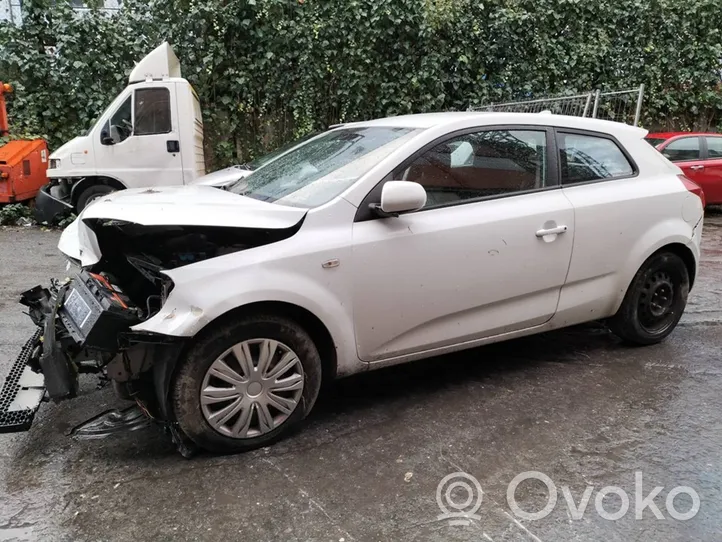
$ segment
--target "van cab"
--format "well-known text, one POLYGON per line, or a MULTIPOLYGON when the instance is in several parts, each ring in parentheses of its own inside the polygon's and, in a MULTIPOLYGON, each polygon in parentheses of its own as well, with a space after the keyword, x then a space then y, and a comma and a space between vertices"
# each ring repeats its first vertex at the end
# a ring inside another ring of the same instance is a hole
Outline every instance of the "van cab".
POLYGON ((40 221, 50 221, 60 212, 68 210, 79 212, 96 199, 118 190, 151 186, 164 186, 188 184, 205 174, 203 143, 203 124, 199 98, 190 83, 181 77, 180 64, 169 44, 164 42, 139 62, 130 74, 127 87, 118 95, 86 133, 66 143, 50 155, 47 175, 50 181, 39 193, 36 204, 36 218, 40 221))

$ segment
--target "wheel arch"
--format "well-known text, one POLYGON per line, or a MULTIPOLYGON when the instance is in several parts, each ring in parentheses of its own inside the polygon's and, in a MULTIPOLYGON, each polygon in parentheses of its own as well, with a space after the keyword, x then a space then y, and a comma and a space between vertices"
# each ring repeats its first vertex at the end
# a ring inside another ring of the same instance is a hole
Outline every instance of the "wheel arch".
POLYGON ((100 185, 110 186, 116 190, 123 190, 127 188, 121 181, 112 177, 104 176, 87 176, 72 185, 70 199, 74 208, 76 206, 81 193, 87 188, 91 186, 100 185))
POLYGON ((693 253, 689 248, 689 247, 681 243, 674 242, 663 246, 655 251, 652 255, 655 255, 664 252, 670 252, 680 257, 684 263, 687 269, 690 281, 690 290, 692 289, 696 277, 697 267, 697 263, 693 253))
POLYGON ((159 349, 159 358, 153 366, 150 376, 161 416, 167 420, 172 420, 172 410, 169 402, 171 387, 180 367, 179 360, 185 356, 196 339, 210 332, 215 326, 253 314, 263 313, 286 317, 301 325, 308 333, 319 351, 322 367, 322 387, 335 379, 338 365, 337 348, 332 336, 325 324, 313 312, 292 303, 277 301, 259 301, 237 307, 226 312, 209 322, 193 336, 176 343, 177 349, 159 349))
MULTIPOLYGON (((638 278, 644 269, 649 269, 648 262, 656 259, 668 263, 670 255, 677 256, 676 266, 680 280, 682 278, 679 269, 679 260, 688 273, 688 287, 691 288, 696 274, 696 260, 694 254, 687 245, 677 242, 670 242, 654 250, 643 262, 626 288, 624 298, 614 315, 606 321, 610 330, 624 341, 636 345, 646 345, 655 344, 667 337, 677 325, 683 313, 687 295, 677 296, 677 288, 669 303, 676 303, 681 304, 667 314, 673 319, 669 322, 665 323, 661 329, 651 329, 641 322, 638 305, 641 298, 635 296, 638 288, 643 285, 645 281, 639 282, 638 278)), ((648 273, 644 281, 653 276, 648 273)), ((662 314, 664 318, 668 317, 662 314)))
POLYGON ((209 332, 211 328, 229 321, 239 319, 254 314, 269 314, 289 318, 299 325, 309 334, 320 354, 322 365, 322 377, 324 383, 335 379, 338 365, 337 348, 334 340, 326 325, 317 316, 307 309, 295 304, 283 301, 258 301, 246 304, 227 311, 205 325, 196 335, 197 337, 209 332))
POLYGON ((652 256, 665 252, 670 252, 680 257, 688 271, 690 282, 690 291, 693 286, 697 270, 697 261, 691 249, 684 243, 671 240, 667 242, 649 250, 642 255, 641 259, 635 267, 628 267, 626 278, 617 296, 612 314, 616 314, 620 307, 637 273, 652 256))

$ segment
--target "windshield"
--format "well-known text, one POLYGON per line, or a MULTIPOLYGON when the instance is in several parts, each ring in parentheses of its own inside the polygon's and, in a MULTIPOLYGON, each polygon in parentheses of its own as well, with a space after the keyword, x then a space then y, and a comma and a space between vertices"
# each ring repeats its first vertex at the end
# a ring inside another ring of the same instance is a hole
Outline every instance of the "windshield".
MULTIPOLYGON (((83 133, 83 136, 90 136, 98 121, 108 113, 116 102, 113 100, 104 110, 93 119, 88 130, 83 133)), ((117 101, 117 96, 116 99, 117 101)))
POLYGON ((335 129, 307 142, 274 160, 245 178, 229 187, 229 191, 259 200, 293 206, 309 208, 324 204, 340 194, 380 161, 417 134, 419 130, 407 128, 373 127, 364 127, 335 129))
POLYGON ((313 132, 307 135, 283 145, 275 150, 269 153, 259 157, 252 161, 245 164, 245 168, 253 171, 259 168, 287 151, 300 144, 313 138, 322 132, 313 132))

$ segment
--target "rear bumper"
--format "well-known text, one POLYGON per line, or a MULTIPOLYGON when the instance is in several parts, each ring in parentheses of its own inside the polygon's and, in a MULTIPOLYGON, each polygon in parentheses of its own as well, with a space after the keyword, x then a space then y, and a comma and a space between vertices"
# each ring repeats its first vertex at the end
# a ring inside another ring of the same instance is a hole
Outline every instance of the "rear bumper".
POLYGON ((51 223, 61 214, 74 211, 74 207, 68 198, 55 197, 52 193, 52 184, 45 184, 39 191, 36 197, 34 213, 34 217, 37 222, 41 222, 51 223))

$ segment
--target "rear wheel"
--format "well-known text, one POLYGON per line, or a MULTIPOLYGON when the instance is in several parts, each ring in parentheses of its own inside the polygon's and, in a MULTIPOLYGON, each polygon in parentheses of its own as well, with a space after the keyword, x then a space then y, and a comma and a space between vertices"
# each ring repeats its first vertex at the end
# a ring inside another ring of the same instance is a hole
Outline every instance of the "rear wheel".
POLYGON ((244 320, 223 325, 206 334, 193 346, 181 365, 173 385, 173 406, 175 417, 184 433, 201 447, 213 452, 232 452, 245 451, 268 445, 293 431, 308 414, 316 401, 321 383, 321 362, 317 349, 308 334, 295 322, 282 317, 258 315, 244 320))
POLYGON ((76 208, 78 213, 82 212, 86 207, 98 199, 106 195, 116 191, 116 189, 107 185, 91 185, 83 190, 77 199, 76 208))
POLYGON ((690 284, 688 270, 680 257, 670 252, 661 252, 650 257, 642 266, 635 276, 616 315, 610 319, 609 326, 612 331, 627 342, 640 345, 657 344, 671 333, 679 321, 686 305, 690 284))

